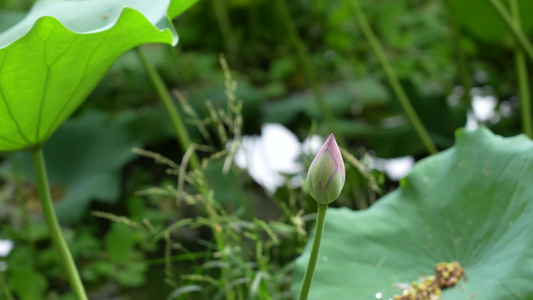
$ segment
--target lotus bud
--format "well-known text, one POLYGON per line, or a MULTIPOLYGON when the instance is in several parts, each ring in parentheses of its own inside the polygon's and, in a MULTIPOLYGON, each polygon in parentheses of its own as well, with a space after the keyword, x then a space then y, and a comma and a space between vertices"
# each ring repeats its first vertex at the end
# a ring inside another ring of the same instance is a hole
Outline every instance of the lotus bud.
POLYGON ((320 149, 312 162, 307 175, 307 185, 310 195, 320 204, 327 204, 336 200, 340 194, 345 182, 345 168, 341 153, 333 134, 331 134, 320 149))

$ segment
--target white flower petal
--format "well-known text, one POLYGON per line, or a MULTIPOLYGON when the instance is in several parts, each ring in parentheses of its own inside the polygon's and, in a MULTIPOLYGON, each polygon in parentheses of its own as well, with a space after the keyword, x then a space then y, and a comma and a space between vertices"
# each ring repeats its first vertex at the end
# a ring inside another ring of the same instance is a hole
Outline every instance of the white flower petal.
POLYGON ((303 165, 297 161, 301 151, 301 145, 296 136, 290 130, 279 124, 267 123, 262 126, 262 143, 265 150, 265 156, 268 160, 271 167, 278 172, 289 173, 296 173, 302 171, 303 165))
POLYGON ((14 242, 10 240, 0 240, 0 257, 4 257, 8 256, 11 251, 14 247, 14 242))
POLYGON ((369 156, 370 163, 370 167, 372 168, 386 173, 391 180, 398 181, 407 175, 411 170, 415 162, 415 160, 412 156, 408 156, 390 159, 386 159, 377 157, 369 156))
POLYGON ((236 153, 235 159, 235 163, 239 168, 247 170, 249 174, 258 184, 262 185, 269 194, 273 194, 280 187, 285 185, 285 177, 281 174, 295 174, 296 176, 290 180, 292 187, 299 187, 303 179, 304 165, 299 161, 299 157, 302 151, 302 146, 295 135, 289 130, 280 124, 271 123, 267 123, 262 126, 262 136, 244 136, 241 145, 236 153))

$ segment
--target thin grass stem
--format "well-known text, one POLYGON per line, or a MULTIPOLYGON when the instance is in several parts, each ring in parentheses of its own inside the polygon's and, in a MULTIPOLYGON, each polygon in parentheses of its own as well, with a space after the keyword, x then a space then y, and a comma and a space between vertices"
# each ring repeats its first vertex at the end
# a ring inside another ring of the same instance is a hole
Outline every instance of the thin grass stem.
MULTIPOLYGON (((146 70, 156 89, 171 120, 172 124, 177 136, 178 141, 184 153, 187 153, 191 145, 191 140, 172 100, 171 94, 165 85, 161 77, 155 68, 140 49, 135 48, 141 62, 146 70)), ((222 254, 221 259, 229 264, 229 260, 225 252, 225 245, 222 233, 222 229, 218 221, 220 216, 214 206, 214 199, 208 188, 205 176, 201 168, 200 163, 195 151, 191 151, 190 158, 190 165, 193 172, 197 177, 197 182, 196 186, 204 199, 205 208, 210 221, 209 225, 212 231, 218 249, 222 254)), ((229 284, 226 278, 227 270, 221 269, 221 279, 219 282, 219 289, 224 290, 229 284)), ((236 299, 232 289, 229 289, 226 294, 226 299, 231 300, 236 299)))
MULTIPOLYGON (((170 93, 166 87, 162 79, 153 65, 148 59, 141 49, 137 47, 135 50, 141 62, 152 82, 170 119, 178 141, 183 152, 186 152, 191 145, 191 140, 184 124, 173 101, 170 93)), ((190 159, 191 168, 195 170, 200 168, 200 163, 196 153, 193 153, 190 159)))
POLYGON ((278 0, 278 9, 282 20, 287 30, 290 40, 297 52, 298 57, 302 65, 304 73, 305 73, 315 99, 321 112, 323 115, 329 128, 334 134, 338 143, 342 146, 346 146, 345 140, 338 128, 333 114, 327 105, 318 83, 316 72, 312 67, 307 48, 298 34, 291 15, 285 0, 278 0))
POLYGON ((41 203, 42 209, 52 240, 61 260, 71 287, 74 294, 78 300, 88 300, 87 296, 74 261, 62 234, 54 209, 50 191, 48 181, 42 147, 39 147, 32 150, 33 163, 34 167, 38 190, 39 198, 41 203))
POLYGON ((215 14, 222 33, 226 49, 231 62, 233 63, 237 63, 238 53, 238 47, 236 39, 234 34, 226 5, 225 0, 211 0, 212 4, 215 11, 215 14))
MULTIPOLYGON (((531 115, 531 104, 527 66, 526 61, 523 50, 519 47, 515 47, 515 62, 517 70, 517 74, 519 81, 519 90, 521 107, 523 132, 530 138, 533 138, 533 127, 531 115)), ((515 21, 516 26, 519 28, 521 27, 521 22, 519 12, 519 6, 518 1, 514 0, 510 0, 511 13, 515 21)))
POLYGON ((346 2, 350 6, 358 21, 364 34, 370 45, 374 53, 377 57, 395 94, 404 110, 407 116, 429 153, 433 154, 437 153, 437 149, 430 136, 413 107, 407 96, 387 58, 383 49, 372 30, 361 7, 359 0, 347 1, 346 2))
POLYGON ((529 40, 510 14, 507 11, 500 1, 494 0, 487 0, 492 6, 508 28, 514 36, 520 46, 531 61, 533 63, 533 47, 529 40))
POLYGON ((2 273, 0 273, 0 291, 1 291, 0 295, 2 295, 3 294, 6 300, 14 300, 13 296, 7 285, 5 281, 2 273))
POLYGON ((317 261, 323 233, 324 229, 328 204, 318 204, 317 218, 315 231, 314 234, 314 238, 310 255, 309 260, 300 292, 299 300, 307 300, 312 282, 317 261))
POLYGON ((450 20, 452 30, 451 31, 451 36, 454 50, 456 58, 455 62, 456 62, 460 77, 461 83, 464 89, 464 94, 467 100, 467 106, 470 111, 472 111, 472 98, 470 92, 473 86, 472 80, 470 75, 470 71, 467 62, 467 57, 462 45, 461 40, 462 34, 457 15, 450 1, 444 1, 446 5, 448 12, 448 16, 450 20))

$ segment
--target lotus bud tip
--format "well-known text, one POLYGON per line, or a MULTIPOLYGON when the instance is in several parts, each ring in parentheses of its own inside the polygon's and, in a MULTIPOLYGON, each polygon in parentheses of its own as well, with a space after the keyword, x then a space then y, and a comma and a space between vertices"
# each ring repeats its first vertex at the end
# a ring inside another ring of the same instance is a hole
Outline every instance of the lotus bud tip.
POLYGON ((339 196, 345 182, 345 168, 341 153, 333 134, 331 134, 319 150, 312 162, 308 172, 306 181, 309 193, 320 204, 327 204, 336 200, 339 196))

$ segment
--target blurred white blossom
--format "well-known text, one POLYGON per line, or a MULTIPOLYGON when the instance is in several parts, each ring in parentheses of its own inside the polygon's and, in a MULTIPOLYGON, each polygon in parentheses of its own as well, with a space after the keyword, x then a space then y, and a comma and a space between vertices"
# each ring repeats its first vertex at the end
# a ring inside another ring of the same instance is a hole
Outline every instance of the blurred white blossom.
POLYGON ((261 136, 244 136, 241 145, 237 151, 235 157, 235 164, 240 168, 246 170, 253 179, 262 186, 269 194, 273 194, 279 187, 284 186, 286 180, 283 174, 289 175, 293 175, 290 182, 293 188, 301 186, 305 174, 305 167, 300 158, 301 154, 312 155, 317 152, 324 140, 322 137, 316 136, 307 139, 301 144, 297 137, 289 130, 280 124, 272 123, 265 123, 261 129, 261 136))
POLYGON ((8 256, 11 251, 14 247, 14 245, 13 241, 9 240, 4 240, 0 239, 0 257, 4 257, 8 256))
POLYGON ((498 103, 497 97, 491 95, 485 96, 475 94, 472 98, 472 111, 468 111, 467 116, 467 122, 465 126, 468 129, 473 129, 477 128, 479 123, 488 123, 486 122, 496 123, 500 118, 496 111, 496 107, 498 103))
POLYGON ((415 159, 411 156, 400 157, 398 158, 386 159, 377 157, 369 156, 370 168, 378 170, 386 173, 391 180, 398 181, 406 176, 410 172, 414 165, 415 159))

